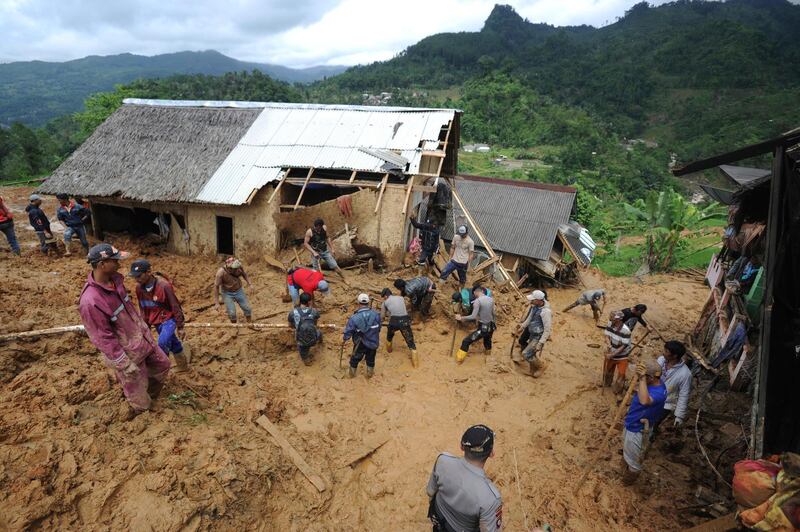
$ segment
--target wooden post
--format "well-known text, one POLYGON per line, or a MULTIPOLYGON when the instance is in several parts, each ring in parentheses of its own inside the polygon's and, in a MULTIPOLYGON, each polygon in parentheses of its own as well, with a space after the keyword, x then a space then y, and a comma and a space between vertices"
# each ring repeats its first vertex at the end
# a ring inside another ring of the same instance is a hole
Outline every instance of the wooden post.
MULTIPOLYGON (((480 228, 470 214, 460 197, 456 189, 455 180, 452 180, 451 185, 452 195, 461 209, 470 225, 491 257, 493 258, 497 256, 490 244, 488 240, 482 232, 480 228)), ((500 271, 501 273, 519 296, 524 297, 516 283, 505 268, 501 266, 500 271)))
POLYGON ((291 168, 287 168, 285 171, 283 176, 276 187, 275 188, 269 198, 267 204, 271 203, 271 202, 278 192, 287 178, 291 170, 291 168))
POLYGON ((381 203, 386 187, 389 175, 387 172, 384 176, 380 186, 379 196, 378 197, 375 208, 374 213, 378 213, 381 203))
POLYGON ((325 491, 326 487, 325 481, 318 475, 297 451, 288 441, 279 430, 266 416, 262 415, 254 421, 271 435, 292 461, 294 464, 303 474, 316 488, 320 492, 325 491))
POLYGON ((353 170, 349 180, 349 183, 352 184, 356 178, 357 172, 356 170, 353 170))
POLYGON ((295 203, 293 207, 294 211, 298 208, 309 181, 314 171, 313 167, 309 169, 301 190, 295 203))
POLYGON ((409 180, 405 197, 404 204, 402 211, 402 214, 406 214, 410 197, 415 179, 415 175, 412 175, 409 180))

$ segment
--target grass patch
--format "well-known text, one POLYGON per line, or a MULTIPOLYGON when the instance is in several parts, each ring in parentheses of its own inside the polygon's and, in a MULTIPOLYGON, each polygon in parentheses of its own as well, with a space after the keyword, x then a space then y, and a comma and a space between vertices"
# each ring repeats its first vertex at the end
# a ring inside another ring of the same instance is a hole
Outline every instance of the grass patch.
POLYGON ((593 264, 606 274, 610 276, 618 277, 623 276, 632 276, 642 264, 642 245, 621 245, 618 252, 613 251, 600 254, 594 259, 593 264))

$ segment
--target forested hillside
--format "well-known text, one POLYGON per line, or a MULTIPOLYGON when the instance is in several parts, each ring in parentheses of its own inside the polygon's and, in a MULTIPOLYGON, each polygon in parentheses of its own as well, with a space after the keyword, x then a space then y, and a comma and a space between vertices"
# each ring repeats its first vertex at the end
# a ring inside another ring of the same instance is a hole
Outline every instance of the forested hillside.
POLYGON ((345 67, 333 66, 321 66, 302 69, 294 69, 278 65, 242 62, 215 51, 167 53, 150 57, 131 54, 123 54, 108 56, 92 56, 60 63, 35 61, 0 64, 0 127, 18 121, 30 126, 38 126, 54 118, 80 110, 85 99, 93 93, 112 90, 115 85, 129 83, 137 79, 158 78, 181 74, 221 75, 230 72, 259 71, 280 81, 306 83, 342 72, 345 67))

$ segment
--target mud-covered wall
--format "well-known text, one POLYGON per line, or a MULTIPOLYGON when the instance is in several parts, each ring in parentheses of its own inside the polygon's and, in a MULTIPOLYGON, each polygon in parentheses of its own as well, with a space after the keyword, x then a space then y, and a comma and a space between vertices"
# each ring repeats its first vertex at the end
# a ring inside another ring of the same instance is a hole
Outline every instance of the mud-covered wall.
POLYGON ((234 254, 247 258, 255 258, 267 253, 275 253, 278 243, 278 234, 272 216, 278 209, 278 202, 266 203, 273 190, 271 185, 260 190, 249 205, 237 206, 188 206, 186 221, 190 239, 188 246, 191 254, 216 254, 216 216, 223 216, 233 218, 234 246, 234 254))
POLYGON ((352 206, 352 216, 346 217, 342 214, 336 200, 327 201, 292 212, 276 213, 273 217, 278 230, 285 232, 287 239, 301 239, 317 217, 324 220, 330 234, 334 234, 344 229, 346 222, 350 228, 357 227, 358 231, 357 237, 358 243, 378 249, 386 263, 392 267, 399 265, 402 260, 404 249, 404 232, 406 221, 402 211, 405 194, 405 190, 386 188, 378 214, 374 212, 379 192, 372 190, 364 190, 350 194, 352 206))

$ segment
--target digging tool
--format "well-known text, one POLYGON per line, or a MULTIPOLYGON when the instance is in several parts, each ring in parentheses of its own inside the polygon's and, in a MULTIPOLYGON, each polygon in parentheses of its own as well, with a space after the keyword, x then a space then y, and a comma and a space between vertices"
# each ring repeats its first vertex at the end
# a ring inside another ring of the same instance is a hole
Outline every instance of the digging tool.
POLYGON ((339 369, 342 369, 343 353, 344 348, 346 341, 343 340, 340 346, 340 354, 339 365, 339 369))
POLYGON ((522 506, 524 520, 525 530, 530 530, 528 523, 528 518, 524 508, 521 491, 519 475, 516 453, 516 449, 512 447, 514 462, 514 466, 517 488, 518 495, 520 503, 522 506))
POLYGON ((512 332, 512 341, 510 351, 510 357, 513 361, 517 362, 514 359, 514 349, 516 344, 519 337, 520 336, 512 332))
POLYGON ((451 357, 454 357, 454 351, 458 326, 459 321, 455 319, 455 315, 454 317, 454 321, 453 332, 451 343, 450 352, 451 357))
POLYGON ((639 420, 644 426, 642 433, 642 443, 639 455, 639 461, 640 465, 643 465, 647 452, 650 446, 650 442, 651 428, 649 420, 643 418, 639 420))

